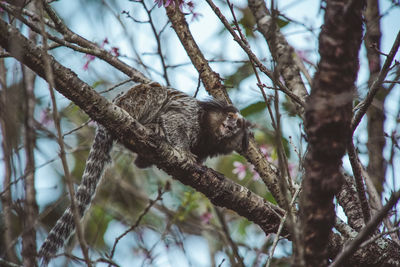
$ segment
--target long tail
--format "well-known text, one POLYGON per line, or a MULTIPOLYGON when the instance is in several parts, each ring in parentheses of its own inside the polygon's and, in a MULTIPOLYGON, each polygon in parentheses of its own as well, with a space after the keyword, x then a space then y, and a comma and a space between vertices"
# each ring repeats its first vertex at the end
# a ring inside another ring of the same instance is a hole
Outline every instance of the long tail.
MULTIPOLYGON (((104 172, 106 166, 111 160, 110 153, 113 143, 112 137, 103 126, 99 125, 97 129, 96 135, 87 160, 85 169, 82 177, 82 181, 75 195, 79 214, 82 217, 87 209, 90 205, 96 191, 96 188, 104 172)), ((50 260, 57 252, 59 248, 63 246, 68 237, 74 232, 75 228, 71 207, 69 207, 55 225, 52 229, 47 238, 40 248, 38 255, 41 262, 41 265, 46 266, 50 260)))

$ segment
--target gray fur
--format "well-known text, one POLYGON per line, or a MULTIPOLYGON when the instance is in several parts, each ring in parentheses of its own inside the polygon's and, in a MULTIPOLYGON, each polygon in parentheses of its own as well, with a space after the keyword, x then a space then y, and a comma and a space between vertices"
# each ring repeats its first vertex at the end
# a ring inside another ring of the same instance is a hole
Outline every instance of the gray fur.
MULTIPOLYGON (((214 100, 204 101, 199 101, 175 89, 162 87, 156 83, 150 84, 141 84, 134 87, 125 94, 116 99, 116 104, 127 111, 134 118, 160 136, 173 146, 187 152, 188 157, 192 157, 200 163, 209 156, 231 153, 233 150, 244 151, 248 149, 249 123, 241 117, 236 108, 221 101, 214 100)), ((112 147, 113 139, 104 127, 99 125, 86 165, 81 184, 78 188, 76 195, 79 212, 81 218, 89 206, 95 194, 96 188, 103 174, 106 164, 110 162, 110 151, 112 147)), ((75 228, 71 211, 69 207, 53 228, 40 249, 39 256, 43 265, 47 265, 50 260, 73 232, 75 228)), ((142 151, 134 163, 141 168, 148 167, 156 163, 151 156, 142 151)))
MULTIPOLYGON (((99 125, 97 129, 96 136, 89 154, 88 158, 82 178, 82 183, 78 188, 76 194, 76 199, 79 215, 83 216, 91 201, 95 194, 96 188, 102 176, 106 166, 111 160, 110 155, 110 151, 112 147, 113 140, 105 128, 99 125)), ((42 245, 38 253, 42 263, 45 267, 49 261, 73 232, 75 228, 71 208, 68 208, 57 222, 42 245)))

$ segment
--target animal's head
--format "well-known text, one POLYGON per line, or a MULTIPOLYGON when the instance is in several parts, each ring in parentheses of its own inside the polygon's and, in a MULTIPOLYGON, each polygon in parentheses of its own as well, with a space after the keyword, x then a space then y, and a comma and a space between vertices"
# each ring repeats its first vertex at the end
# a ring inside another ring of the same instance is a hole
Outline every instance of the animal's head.
POLYGON ((243 151, 247 151, 248 148, 251 123, 244 118, 235 107, 222 101, 215 99, 199 103, 204 112, 204 116, 203 120, 205 129, 203 129, 209 137, 213 139, 220 149, 222 149, 221 153, 228 153, 234 150, 239 152, 243 151))

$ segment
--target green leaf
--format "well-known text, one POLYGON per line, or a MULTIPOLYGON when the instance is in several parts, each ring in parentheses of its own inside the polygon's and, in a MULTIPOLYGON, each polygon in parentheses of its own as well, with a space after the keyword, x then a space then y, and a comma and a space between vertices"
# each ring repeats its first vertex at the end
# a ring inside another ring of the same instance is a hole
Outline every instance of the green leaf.
POLYGON ((91 210, 91 215, 86 228, 85 229, 85 235, 87 240, 90 240, 90 244, 94 244, 96 248, 105 248, 106 246, 103 238, 106 231, 109 223, 113 218, 101 207, 94 205, 91 210))
POLYGON ((264 101, 261 101, 254 103, 246 107, 239 112, 243 115, 241 116, 247 117, 250 115, 261 112, 262 111, 266 108, 266 104, 264 101))
POLYGON ((245 79, 250 76, 254 73, 251 63, 249 61, 247 62, 246 62, 237 69, 235 73, 225 78, 225 84, 232 87, 238 87, 239 84, 245 79))
POLYGON ((252 223, 246 219, 241 219, 239 222, 239 224, 237 228, 237 232, 242 238, 245 237, 246 237, 246 231, 249 225, 250 226, 252 223))
POLYGON ((277 204, 276 200, 275 199, 271 193, 270 192, 266 192, 265 199, 269 202, 273 204, 277 204))
POLYGON ((105 84, 105 81, 103 80, 97 80, 99 81, 95 81, 92 86, 93 90, 94 89, 99 86, 105 84))
POLYGON ((279 18, 278 17, 276 22, 279 28, 283 28, 289 24, 289 21, 279 18))
POLYGON ((240 7, 239 9, 242 13, 243 16, 238 22, 243 28, 245 32, 246 37, 255 37, 254 30, 253 30, 255 27, 255 23, 256 23, 253 15, 250 9, 250 8, 247 7, 242 9, 240 7))

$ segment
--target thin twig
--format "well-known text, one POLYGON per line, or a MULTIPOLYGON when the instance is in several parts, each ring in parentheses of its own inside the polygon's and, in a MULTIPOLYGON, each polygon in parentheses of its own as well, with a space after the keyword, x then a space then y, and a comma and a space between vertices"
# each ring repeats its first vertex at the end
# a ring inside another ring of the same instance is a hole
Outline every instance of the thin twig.
POLYGON ((115 251, 117 245, 120 240, 121 239, 130 232, 132 231, 139 226, 140 223, 143 218, 149 211, 152 206, 158 201, 162 199, 162 195, 168 190, 169 190, 169 183, 167 183, 163 190, 159 189, 156 199, 152 200, 150 200, 148 205, 147 206, 139 216, 134 225, 133 225, 127 230, 115 239, 109 258, 111 261, 114 255, 115 251))
POLYGON ((121 86, 129 82, 134 81, 132 80, 134 79, 130 78, 115 85, 110 88, 99 92, 99 94, 103 94, 113 90, 116 88, 121 86))
MULTIPOLYGON (((286 211, 284 215, 281 219, 281 221, 276 234, 271 248, 269 252, 268 259, 266 265, 266 267, 269 267, 272 261, 272 258, 274 254, 275 249, 279 240, 280 235, 286 220, 289 213, 286 211)), ((293 197, 290 204, 290 207, 292 207, 301 189, 301 187, 299 187, 295 192, 293 195, 293 197)))
POLYGON ((238 266, 245 266, 243 259, 239 254, 238 246, 237 245, 233 240, 231 237, 228 226, 224 217, 224 215, 222 211, 217 207, 215 210, 216 213, 220 223, 221 223, 222 229, 228 242, 232 249, 233 254, 237 261, 238 262, 235 264, 233 265, 238 266))
POLYGON ((76 131, 77 131, 90 123, 93 120, 88 119, 90 120, 88 120, 84 123, 77 127, 63 134, 63 138, 68 135, 75 132, 76 131))
POLYGON ((160 59, 163 69, 163 76, 168 86, 170 86, 170 82, 168 77, 167 66, 166 62, 165 61, 165 57, 163 56, 162 49, 161 41, 160 37, 157 32, 157 30, 154 23, 152 18, 151 13, 154 7, 153 5, 153 8, 149 10, 146 5, 144 1, 141 1, 142 4, 144 8, 148 15, 150 25, 155 39, 156 39, 157 47, 157 53, 160 59))
POLYGON ((54 29, 55 27, 54 23, 52 23, 49 19, 45 18, 41 18, 36 14, 32 12, 32 11, 25 8, 16 7, 11 5, 5 1, 1 1, 0 3, 0 7, 7 11, 8 13, 12 12, 14 14, 16 13, 21 14, 21 13, 31 18, 33 20, 31 21, 39 22, 39 24, 42 19, 46 25, 54 29))
MULTIPOLYGON (((365 183, 368 191, 369 201, 369 202, 373 208, 377 211, 382 209, 384 207, 383 206, 380 195, 378 193, 372 181, 364 167, 362 169, 362 174, 365 179, 365 183)), ((383 221, 387 229, 390 230, 394 228, 392 221, 388 218, 386 216, 383 220, 383 221)), ((398 236, 394 235, 391 239, 400 245, 400 241, 398 236)))
POLYGON ((251 60, 255 62, 256 66, 260 69, 260 71, 267 75, 270 79, 274 81, 280 90, 286 94, 302 107, 305 107, 305 103, 297 96, 292 92, 279 80, 274 78, 273 72, 272 72, 266 68, 251 50, 248 42, 244 42, 235 32, 228 21, 223 15, 217 6, 210 0, 206 0, 214 12, 224 25, 231 34, 233 38, 242 48, 246 53, 251 60))
POLYGON ((56 28, 64 37, 66 41, 74 43, 78 45, 82 48, 86 48, 90 51, 89 53, 105 61, 127 75, 131 78, 136 82, 143 83, 147 83, 152 82, 140 72, 132 67, 121 61, 117 57, 112 55, 111 53, 79 35, 69 29, 57 15, 53 9, 44 1, 44 8, 49 16, 55 24, 56 28))
POLYGON ((376 94, 381 87, 382 83, 386 77, 388 73, 393 60, 399 48, 400 44, 400 31, 398 31, 396 38, 391 49, 377 78, 372 85, 365 99, 357 105, 354 109, 359 111, 354 115, 352 120, 351 127, 352 131, 354 132, 362 118, 371 104, 376 94))

